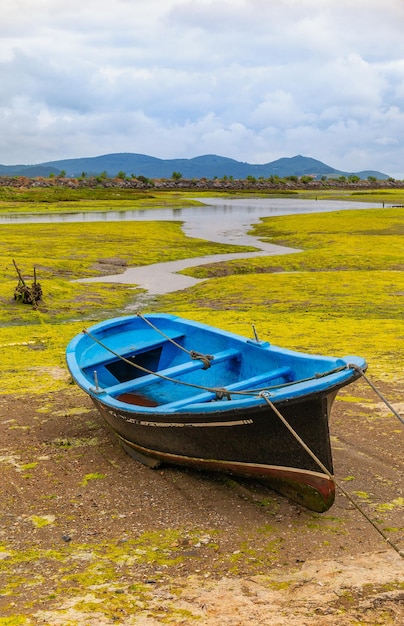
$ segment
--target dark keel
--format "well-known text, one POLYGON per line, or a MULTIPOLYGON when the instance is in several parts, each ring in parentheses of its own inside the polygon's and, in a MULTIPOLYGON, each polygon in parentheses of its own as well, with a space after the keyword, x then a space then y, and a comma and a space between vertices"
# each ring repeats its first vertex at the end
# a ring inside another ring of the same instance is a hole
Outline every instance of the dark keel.
MULTIPOLYGON (((323 512, 329 509, 335 499, 335 483, 317 464, 294 437, 267 404, 248 409, 237 409, 231 412, 158 414, 148 415, 131 411, 118 411, 103 404, 100 399, 93 398, 94 403, 108 424, 119 438, 125 450, 138 460, 151 467, 158 465, 162 462, 192 467, 207 471, 218 471, 256 479, 297 503, 311 510, 323 512)), ((328 424, 328 416, 335 393, 313 395, 299 400, 280 403, 277 407, 287 421, 332 475, 333 469, 328 424)))
POLYGON ((157 468, 163 463, 186 466, 205 471, 216 471, 244 477, 254 479, 294 502, 310 510, 321 513, 327 511, 333 504, 335 497, 335 482, 325 475, 302 470, 277 467, 258 467, 251 464, 247 466, 234 462, 225 462, 191 458, 185 458, 180 456, 158 453, 144 449, 131 442, 125 441, 119 437, 122 446, 126 453, 136 460, 153 469, 157 468))

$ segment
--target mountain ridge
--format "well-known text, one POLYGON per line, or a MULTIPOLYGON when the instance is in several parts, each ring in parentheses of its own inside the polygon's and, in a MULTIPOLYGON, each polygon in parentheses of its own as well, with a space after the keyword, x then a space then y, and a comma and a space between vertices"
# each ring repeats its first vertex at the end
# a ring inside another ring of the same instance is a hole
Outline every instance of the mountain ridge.
POLYGON ((390 177, 386 174, 372 170, 353 172, 338 170, 316 159, 299 155, 292 157, 284 157, 265 164, 252 164, 213 154, 202 155, 190 158, 162 159, 144 154, 134 153, 111 153, 93 157, 83 157, 50 161, 29 165, 0 165, 0 176, 18 176, 35 177, 57 175, 64 171, 67 177, 74 178, 80 177, 84 173, 91 176, 99 175, 105 172, 108 177, 115 177, 118 173, 123 172, 129 176, 142 176, 153 179, 170 178, 174 172, 180 173, 184 179, 201 178, 225 178, 243 179, 252 176, 256 178, 275 176, 282 178, 290 176, 312 176, 316 178, 327 177, 349 176, 354 175, 362 179, 372 176, 383 181, 390 177))

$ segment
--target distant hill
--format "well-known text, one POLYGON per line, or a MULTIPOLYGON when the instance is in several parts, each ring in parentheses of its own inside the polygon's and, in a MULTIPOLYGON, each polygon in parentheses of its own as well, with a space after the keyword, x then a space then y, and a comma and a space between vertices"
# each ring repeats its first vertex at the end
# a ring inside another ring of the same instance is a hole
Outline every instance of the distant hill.
POLYGON ((84 171, 88 175, 98 175, 104 172, 110 177, 115 177, 119 172, 123 172, 127 175, 144 176, 151 179, 170 178, 174 172, 180 173, 184 179, 203 178, 211 179, 215 178, 232 177, 236 179, 244 179, 248 176, 268 178, 273 175, 283 178, 289 176, 313 176, 318 179, 324 176, 331 178, 342 176, 356 175, 365 180, 370 176, 382 180, 388 179, 389 175, 376 171, 348 172, 337 170, 316 159, 299 155, 288 158, 282 158, 266 164, 251 164, 216 155, 205 155, 187 159, 161 159, 146 155, 133 153, 115 153, 95 157, 68 159, 46 162, 34 165, 14 165, 10 166, 0 165, 0 176, 25 176, 31 178, 41 176, 46 177, 52 174, 58 175, 62 171, 66 172, 66 176, 74 178, 81 176, 84 171))

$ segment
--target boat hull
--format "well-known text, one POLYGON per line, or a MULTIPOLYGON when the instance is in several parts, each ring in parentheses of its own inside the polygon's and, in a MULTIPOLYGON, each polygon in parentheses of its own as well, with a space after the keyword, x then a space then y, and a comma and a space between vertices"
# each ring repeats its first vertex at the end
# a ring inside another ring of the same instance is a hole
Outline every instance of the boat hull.
POLYGON ((358 378, 367 364, 359 357, 329 357, 303 354, 244 337, 171 315, 156 314, 148 316, 129 316, 103 322, 76 336, 67 347, 67 363, 74 380, 89 395, 102 416, 130 454, 152 468, 162 462, 256 478, 306 508, 320 512, 327 510, 334 502, 335 488, 329 430, 330 411, 337 392, 358 378))
POLYGON ((157 415, 145 417, 143 413, 113 409, 96 398, 91 398, 106 422, 119 439, 126 451, 138 460, 152 467, 165 463, 186 466, 208 471, 217 471, 250 478, 263 482, 276 491, 307 508, 319 512, 327 511, 335 500, 335 484, 332 478, 333 466, 328 423, 332 402, 336 394, 335 392, 303 399, 298 402, 284 402, 277 407, 290 425, 327 469, 330 475, 325 474, 268 405, 242 410, 234 410, 231 415, 210 414, 208 420, 205 414, 157 415))

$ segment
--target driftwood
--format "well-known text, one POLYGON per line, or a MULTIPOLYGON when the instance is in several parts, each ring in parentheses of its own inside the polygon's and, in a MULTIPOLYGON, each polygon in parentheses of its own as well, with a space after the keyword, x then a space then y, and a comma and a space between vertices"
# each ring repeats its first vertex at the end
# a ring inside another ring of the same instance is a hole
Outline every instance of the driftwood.
POLYGON ((31 304, 36 309, 37 304, 42 298, 42 289, 40 284, 37 280, 36 275, 36 269, 34 266, 34 280, 30 287, 26 284, 18 267, 14 259, 13 258, 13 263, 17 273, 19 280, 14 292, 14 299, 24 304, 31 304))

